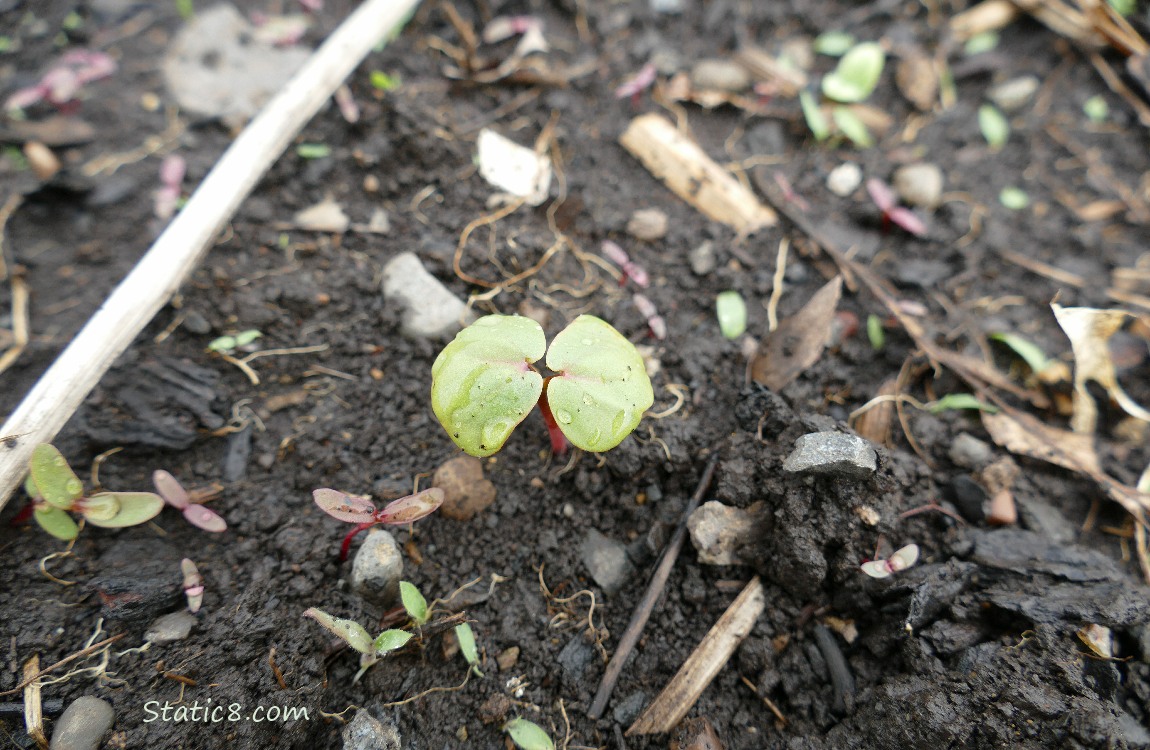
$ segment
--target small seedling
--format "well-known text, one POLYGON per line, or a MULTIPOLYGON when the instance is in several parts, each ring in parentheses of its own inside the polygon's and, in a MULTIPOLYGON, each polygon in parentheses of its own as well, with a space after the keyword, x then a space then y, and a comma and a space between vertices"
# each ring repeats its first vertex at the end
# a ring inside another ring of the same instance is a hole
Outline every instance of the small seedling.
POLYGON ((1083 105, 1083 111, 1091 122, 1098 124, 1103 122, 1109 117, 1109 108, 1105 98, 1100 95, 1096 95, 1086 100, 1083 105))
POLYGON ((346 535, 341 545, 340 560, 346 561, 351 542, 358 533, 377 524, 398 525, 413 523, 435 511, 442 503, 445 496, 441 488, 430 488, 388 503, 384 508, 377 510, 371 500, 365 497, 352 495, 328 488, 313 490, 313 498, 322 511, 339 520, 358 525, 346 535))
POLYGON ((554 744, 547 732, 534 723, 522 718, 516 718, 506 723, 503 728, 508 734, 517 747, 523 750, 554 750, 554 744))
POLYGON ((927 405, 927 411, 933 414, 938 414, 946 411, 957 410, 976 410, 994 414, 998 412, 998 408, 977 399, 974 395, 967 393, 953 393, 945 395, 941 398, 927 405))
POLYGON ((650 87, 655 81, 657 70, 653 64, 647 63, 633 76, 625 81, 615 90, 614 95, 616 99, 630 98, 633 106, 637 106, 643 91, 650 87))
POLYGON ((866 327, 869 340, 873 350, 878 351, 882 349, 885 343, 885 334, 882 320, 875 314, 868 315, 866 327))
POLYGON ((1051 366, 1052 362, 1038 345, 1016 334, 1001 332, 989 334, 988 339, 1002 343, 1008 347, 1028 365, 1033 373, 1037 374, 1042 372, 1051 366))
POLYGON ((76 49, 66 53, 48 70, 36 84, 16 91, 3 104, 4 111, 24 110, 44 100, 63 111, 76 108, 83 89, 86 84, 111 76, 118 68, 113 58, 102 52, 80 49, 76 49))
POLYGON ((649 276, 644 268, 631 260, 627 253, 617 244, 609 240, 605 240, 602 245, 602 253, 610 260, 622 268, 623 276, 620 280, 620 286, 625 285, 627 281, 631 280, 640 287, 645 288, 649 286, 649 276))
POLYGON ((1003 188, 1000 192, 999 199, 1000 203, 1006 208, 1015 211, 1022 210, 1028 207, 1030 200, 1028 194, 1020 188, 1008 186, 1003 188))
POLYGON ((359 670, 352 681, 357 682, 363 674, 383 656, 404 646, 411 640, 412 635, 404 630, 386 629, 373 639, 364 627, 352 620, 337 618, 313 607, 306 610, 302 616, 312 618, 343 641, 354 650, 361 654, 359 670))
POLYGON ((169 505, 181 511, 189 523, 205 531, 213 533, 220 533, 227 529, 226 521, 216 513, 198 502, 168 471, 158 470, 153 473, 153 481, 158 494, 169 505))
POLYGON ((866 42, 854 46, 843 55, 835 69, 823 77, 821 85, 822 92, 827 98, 840 103, 855 103, 864 101, 872 94, 879 80, 885 64, 885 52, 880 44, 873 42, 866 42))
POLYGON ((496 452, 537 403, 548 427, 556 455, 566 451, 566 440, 585 451, 602 452, 615 447, 633 431, 655 399, 642 357, 630 342, 602 319, 583 314, 558 334, 548 348, 543 329, 537 322, 522 316, 488 315, 462 330, 439 354, 432 367, 431 401, 436 416, 453 441, 468 454, 483 458, 496 452), (557 374, 546 378, 532 365, 546 355, 546 367, 557 374))
POLYGON ((816 53, 834 57, 840 57, 848 52, 855 45, 855 37, 849 33, 841 31, 829 31, 821 34, 814 39, 812 47, 816 53))
POLYGON ((61 540, 69 541, 76 538, 79 528, 68 512, 78 513, 92 525, 108 528, 118 528, 142 524, 152 519, 163 509, 164 501, 159 496, 148 492, 97 492, 85 497, 83 484, 57 449, 49 444, 39 444, 33 451, 30 463, 30 474, 24 486, 33 502, 34 516, 38 524, 50 534, 61 540))
POLYGON ((654 303, 644 295, 637 293, 633 295, 633 304, 646 321, 651 334, 658 340, 665 340, 667 336, 667 331, 665 319, 659 313, 654 303))
POLYGON ((919 556, 919 547, 915 544, 910 544, 896 551, 887 559, 878 559, 862 563, 861 568, 864 573, 874 578, 885 578, 902 571, 914 565, 919 556))
POLYGON ((394 90, 400 86, 401 80, 398 75, 393 76, 379 70, 373 70, 370 74, 370 81, 372 86, 378 91, 385 93, 394 90))
POLYGON ((479 668, 479 657, 477 645, 473 631, 468 623, 463 623, 456 626, 454 630, 462 654, 467 662, 471 667, 471 671, 478 677, 482 678, 483 674, 479 668))
POLYGON ((181 196, 181 187, 186 171, 186 164, 183 158, 175 154, 169 154, 162 162, 159 170, 160 188, 154 193, 154 214, 161 219, 168 219, 176 212, 181 196))
POLYGON ((992 51, 998 46, 1000 39, 999 34, 995 31, 987 31, 972 36, 965 44, 963 50, 964 55, 968 56, 972 56, 992 51))
POLYGON ((882 220, 883 230, 886 231, 892 223, 916 236, 922 236, 926 234, 926 225, 912 210, 898 205, 896 196, 892 188, 880 179, 872 178, 867 180, 866 185, 868 193, 874 203, 882 212, 882 220))
POLYGON ((983 104, 978 110, 978 122, 981 131, 992 151, 998 151, 1007 143, 1011 130, 1009 123, 1004 114, 996 106, 989 104, 983 104))
POLYGON ((838 130, 859 148, 868 148, 874 145, 874 139, 866 125, 853 110, 846 106, 835 106, 832 110, 832 118, 838 130))
POLYGON ((400 581, 399 586, 401 601, 405 610, 416 625, 423 625, 431 620, 431 612, 425 598, 415 585, 407 581, 400 581))
POLYGON ((729 290, 719 294, 716 299, 716 312, 721 332, 726 339, 736 339, 746 331, 747 311, 745 302, 737 291, 729 290))
POLYGON ((228 335, 216 338, 208 344, 208 351, 226 354, 230 354, 237 350, 248 346, 263 335, 261 332, 255 329, 249 329, 240 332, 234 335, 228 335))
POLYGON ((302 143, 297 146, 296 151, 297 155, 303 159, 310 160, 325 158, 331 155, 332 149, 328 144, 322 143, 302 143))
POLYGON ((193 614, 197 613, 201 607, 204 591, 203 579, 195 563, 191 559, 185 558, 181 562, 181 570, 183 577, 183 588, 187 601, 189 612, 193 614))

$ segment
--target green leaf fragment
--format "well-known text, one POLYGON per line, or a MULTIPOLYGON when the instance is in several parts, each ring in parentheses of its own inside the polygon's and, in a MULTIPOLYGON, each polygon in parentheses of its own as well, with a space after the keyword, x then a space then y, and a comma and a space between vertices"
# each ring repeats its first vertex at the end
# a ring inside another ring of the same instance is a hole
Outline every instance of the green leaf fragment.
POLYGON ((971 56, 991 51, 997 47, 999 42, 999 34, 994 31, 986 31, 973 36, 965 43, 963 51, 966 56, 971 56))
POLYGON ((655 399, 642 357, 631 342, 610 325, 595 316, 581 315, 554 338, 547 352, 546 367, 561 374, 548 380, 546 396, 552 413, 561 431, 573 445, 589 452, 600 452, 612 449, 634 430, 655 399))
POLYGON ((305 159, 318 159, 330 156, 332 150, 329 145, 322 143, 302 143, 297 146, 296 151, 298 156, 305 159))
POLYGON ((53 506, 66 510, 72 508, 75 502, 83 493, 83 484, 62 455, 54 446, 45 443, 37 445, 33 452, 30 462, 31 477, 43 500, 53 506))
POLYGON ((737 291, 729 290, 719 294, 716 299, 716 311, 721 331, 724 337, 734 340, 746 331, 747 311, 745 302, 737 291))
POLYGON ((1137 7, 1137 3, 1136 0, 1108 0, 1108 4, 1121 16, 1126 17, 1134 13, 1137 7))
POLYGON ((885 343, 885 333, 882 321, 878 316, 873 314, 868 315, 866 327, 868 338, 873 349, 877 351, 882 349, 885 343))
POLYGON ((482 677, 482 672, 478 669, 479 657, 477 645, 475 637, 469 623, 465 622, 455 627, 454 631, 459 644, 461 653, 476 675, 482 677))
POLYGON ((864 101, 872 94, 878 82, 885 64, 885 52, 880 44, 873 42, 865 42, 852 47, 840 60, 834 71, 823 77, 821 86, 823 94, 828 98, 843 103, 854 103, 864 101))
POLYGON ((800 92, 799 99, 805 121, 817 141, 822 141, 830 136, 830 128, 824 115, 813 95, 805 90, 800 92))
POLYGON ((454 442, 467 453, 480 457, 491 455, 501 448, 513 430, 527 415, 538 401, 543 389, 543 377, 529 366, 542 358, 546 350, 546 339, 542 328, 536 321, 520 316, 489 315, 481 318, 463 330, 440 353, 433 364, 431 396, 433 411, 454 442))
POLYGON ((1011 129, 1008 120, 998 108, 990 104, 983 104, 978 111, 978 120, 980 129, 985 139, 990 146, 992 150, 999 150, 1006 144, 1009 138, 1011 129))
POLYGON ((207 348, 211 351, 225 353, 230 353, 239 348, 250 344, 262 336, 261 331, 254 329, 249 329, 236 334, 219 337, 210 342, 207 348))
POLYGON ((411 640, 412 636, 409 632, 397 629, 388 629, 379 634, 372 643, 373 650, 380 655, 383 655, 403 647, 411 640))
POLYGON ((60 540, 69 541, 75 539, 78 534, 78 527, 74 520, 62 509, 49 505, 40 505, 34 509, 33 515, 36 521, 47 533, 60 540))
POLYGON ((946 394, 943 398, 928 405, 928 412, 935 414, 950 410, 977 410, 992 413, 997 413, 997 407, 984 403, 971 394, 965 393, 946 394))
POLYGON ((1004 187, 1000 192, 999 199, 1000 203, 1008 209, 1016 211, 1025 209, 1029 204, 1029 197, 1027 193, 1021 189, 1016 187, 1004 187))
POLYGON ((503 728, 509 735, 514 743, 522 750, 554 750, 554 744, 549 735, 539 726, 525 719, 517 718, 506 723, 503 728))
POLYGON ((1007 346, 1025 362, 1035 374, 1046 369, 1051 363, 1049 359, 1041 349, 1034 343, 1020 336, 1010 333, 995 333, 988 336, 992 340, 997 341, 1007 346))
POLYGON ((391 76, 384 72, 377 70, 373 70, 370 74, 370 81, 372 86, 376 89, 385 92, 391 91, 399 87, 401 79, 397 76, 391 76))
POLYGON ((874 145, 874 140, 865 124, 850 108, 843 106, 837 106, 832 109, 832 117, 837 127, 852 143, 861 148, 868 148, 874 145))
POLYGON ((400 581, 399 586, 402 603, 406 611, 415 623, 422 625, 430 621, 430 614, 426 600, 414 584, 406 581, 400 581))
POLYGON ((94 525, 106 528, 123 528, 137 525, 147 522, 160 513, 164 506, 164 500, 158 495, 147 492, 101 492, 84 499, 79 507, 81 512, 88 521, 94 525))
POLYGON ((1086 100, 1083 105, 1083 111, 1090 120, 1095 123, 1101 123, 1105 121, 1109 114, 1109 109, 1105 98, 1100 95, 1095 95, 1086 100))
POLYGON ((840 57, 850 50, 855 42, 854 36, 849 33, 841 31, 828 31, 815 38, 812 48, 816 53, 836 57, 840 57))
POLYGON ((362 654, 374 654, 374 645, 371 637, 363 626, 353 620, 337 618, 316 608, 309 608, 303 613, 303 617, 309 617, 315 620, 330 632, 346 642, 351 648, 362 654))

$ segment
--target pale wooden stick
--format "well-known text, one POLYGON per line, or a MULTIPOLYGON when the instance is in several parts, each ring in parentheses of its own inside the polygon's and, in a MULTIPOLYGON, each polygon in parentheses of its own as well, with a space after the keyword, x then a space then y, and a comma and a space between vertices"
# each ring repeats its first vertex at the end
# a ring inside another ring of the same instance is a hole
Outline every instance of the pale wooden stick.
POLYGON ((23 478, 34 445, 52 440, 113 362, 166 302, 200 261, 206 250, 249 192, 296 135, 383 36, 403 22, 419 0, 367 0, 344 21, 292 79, 236 139, 170 225, 53 364, 0 429, 0 437, 23 433, 17 442, 9 441, 0 452, 0 509, 23 478))
POLYGON ((750 634, 755 622, 765 607, 765 594, 758 576, 752 579, 702 640, 699 645, 660 694, 626 732, 627 737, 638 734, 665 733, 671 731, 688 712, 702 693, 730 658, 740 643, 750 634))

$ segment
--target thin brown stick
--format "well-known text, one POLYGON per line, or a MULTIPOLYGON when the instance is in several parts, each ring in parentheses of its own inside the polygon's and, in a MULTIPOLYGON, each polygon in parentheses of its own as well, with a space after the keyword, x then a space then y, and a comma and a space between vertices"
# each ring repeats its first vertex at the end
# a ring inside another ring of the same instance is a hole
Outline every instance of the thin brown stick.
POLYGON ((8 278, 8 271, 4 253, 4 232, 7 224, 10 218, 23 202, 23 196, 17 193, 9 196, 2 207, 0 207, 0 283, 8 278))
POLYGON ((687 531, 687 520, 698 507, 711 482, 720 456, 717 452, 712 454, 700 479, 695 492, 684 510, 674 534, 667 546, 653 575, 643 598, 637 606, 613 656, 606 669, 588 714, 590 718, 597 720, 601 717, 626 661, 639 639, 657 601, 662 594, 664 587, 684 542, 687 531))
POLYGON ((27 677, 11 690, 0 692, 0 697, 17 694, 34 681, 58 668, 75 660, 94 653, 123 638, 127 635, 121 633, 89 646, 62 659, 46 668, 40 670, 31 676, 27 677))
POLYGON ((11 347, 0 356, 0 374, 8 369, 21 355, 29 342, 30 332, 28 309, 29 294, 27 284, 20 275, 13 275, 11 279, 12 301, 12 325, 13 343, 11 347))

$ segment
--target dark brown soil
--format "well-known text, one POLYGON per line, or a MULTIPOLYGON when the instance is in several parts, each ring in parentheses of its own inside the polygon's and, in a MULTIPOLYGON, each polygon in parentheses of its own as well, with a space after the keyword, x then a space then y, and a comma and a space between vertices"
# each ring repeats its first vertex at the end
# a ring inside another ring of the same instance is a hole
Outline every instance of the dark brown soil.
MULTIPOLYGON (((86 528, 69 556, 37 563, 63 547, 30 524, 9 525, 25 498, 5 508, 0 538, 1 691, 12 689, 33 653, 47 666, 106 636, 122 634, 103 665, 42 688, 45 700, 99 695, 117 711, 108 748, 336 748, 355 705, 396 726, 404 748, 502 747, 501 719, 524 715, 570 747, 667 748, 667 736, 620 738, 754 574, 763 575, 768 606, 749 637, 687 716, 708 718, 727 748, 1141 747, 1150 745, 1150 604, 1127 538, 1128 518, 1086 479, 1020 458, 1020 528, 996 529, 933 512, 899 515, 932 502, 950 505, 959 468, 947 452, 962 431, 990 440, 969 412, 907 413, 928 465, 897 428, 873 480, 802 479, 781 470, 799 435, 837 428, 913 355, 913 342, 892 325, 879 352, 859 333, 844 339, 780 394, 746 383, 740 344, 721 338, 713 312, 716 293, 735 288, 748 300, 751 334, 764 337, 778 242, 794 240, 779 317, 791 316, 825 280, 826 260, 786 221, 743 242, 672 195, 616 143, 631 117, 658 104, 613 99, 613 88, 655 54, 693 61, 728 54, 744 39, 772 48, 788 37, 847 27, 860 39, 886 39, 896 50, 943 45, 945 33, 920 3, 687 3, 683 16, 654 15, 644 3, 459 3, 466 20, 492 13, 541 13, 556 62, 588 71, 565 86, 451 83, 431 36, 460 44, 441 7, 428 3, 394 44, 370 56, 349 81, 365 111, 352 126, 331 106, 304 129, 299 141, 330 144, 331 157, 305 161, 291 149, 264 178, 174 305, 158 316, 55 442, 78 468, 107 448, 125 446, 100 471, 105 486, 144 489, 158 467, 194 484, 224 483, 216 508, 231 527, 218 537, 195 530, 169 509, 151 526, 117 532, 86 528), (485 291, 455 277, 451 260, 462 228, 485 213, 490 189, 471 165, 476 133, 487 124, 527 145, 554 116, 566 195, 498 222, 494 240, 479 229, 462 262, 468 273, 494 281, 532 266, 555 240, 549 217, 586 254, 615 237, 653 274, 648 295, 667 319, 669 338, 655 342, 626 293, 598 267, 561 251, 533 277, 476 306, 482 311, 543 310, 549 337, 582 311, 603 317, 659 360, 654 411, 675 404, 674 383, 689 395, 677 413, 647 421, 615 451, 566 465, 549 458, 543 421, 534 414, 484 467, 499 492, 494 506, 467 523, 434 516, 396 534, 406 551, 406 577, 435 598, 478 580, 462 597, 485 659, 483 679, 393 706, 430 688, 459 686, 467 668, 442 637, 376 665, 355 685, 356 660, 301 612, 312 606, 374 626, 387 614, 350 592, 336 551, 345 528, 315 508, 309 493, 322 485, 393 498, 457 453, 428 404, 430 366, 441 344, 402 338, 399 313, 380 297, 381 265, 409 249, 460 298, 485 291), (711 453, 722 456, 706 499, 769 509, 752 567, 701 566, 688 544, 601 721, 586 716, 605 664, 586 632, 590 618, 610 654, 711 453), (135 652, 151 619, 180 607, 179 558, 196 559, 208 585, 203 609, 188 639, 135 652), (330 194, 357 223, 386 207, 390 233, 334 236, 283 230, 280 223, 330 194), (591 529, 626 544, 639 573, 621 592, 605 597, 590 579, 579 549, 591 529), (255 359, 261 385, 204 349, 215 335, 257 327, 265 348, 327 345, 321 353, 255 359), (237 704, 245 718, 216 724, 147 720, 146 702, 237 704), (917 541, 924 557, 914 569, 882 582, 860 573, 882 536, 895 546, 917 541), (624 233, 638 208, 661 208, 672 219, 665 239, 644 245, 624 233), (1075 634, 1090 622, 1114 630, 1119 660, 1095 659, 1075 634), (720 262, 711 274, 694 275, 687 254, 710 239, 720 262), (255 707, 306 708, 307 719, 251 721, 255 707), (372 94, 371 70, 400 76, 403 86, 381 98, 372 94), (854 690, 832 681, 836 651, 844 655, 854 690), (858 630, 850 641, 824 628, 842 620, 858 630), (515 646, 519 660, 500 671, 494 657, 515 646), (774 702, 788 721, 781 727, 755 691, 774 702), (857 511, 872 507, 883 520, 869 527, 857 511)), ((975 61, 953 51, 958 101, 901 139, 913 109, 894 89, 892 63, 872 101, 895 119, 879 146, 863 151, 814 145, 793 99, 770 103, 772 119, 729 108, 682 110, 696 139, 720 162, 745 160, 755 187, 786 175, 814 221, 847 228, 845 243, 928 311, 925 319, 942 344, 963 349, 970 331, 1018 331, 1053 355, 1070 352, 1047 303, 1109 307, 1110 270, 1137 264, 1148 235, 1136 212, 1085 223, 1064 205, 1064 198, 1146 201, 1147 133, 1084 59, 1026 19, 1005 29, 997 50, 975 61), (886 180, 898 164, 922 158, 942 166, 952 198, 934 213, 926 238, 885 231, 863 189, 842 200, 825 189, 826 174, 847 158, 886 180), (1027 73, 1048 86, 1016 117, 1009 148, 992 155, 979 134, 976 112, 991 85, 1027 73), (1081 275, 1083 287, 1063 285, 1004 260, 1003 248, 1081 275), (997 202, 1004 185, 1025 187, 1033 207, 1013 214, 997 202), (1108 125, 1089 125, 1081 104, 1099 93, 1111 104, 1108 125), (1053 127, 1083 149, 1076 155, 1049 135, 1053 127)), ((102 44, 122 65, 114 79, 92 86, 79 114, 96 127, 94 142, 61 150, 68 173, 40 189, 7 158, 0 190, 29 192, 7 227, 6 259, 27 269, 34 341, 0 383, 0 414, 8 413, 163 228, 151 215, 159 155, 128 162, 113 175, 85 177, 79 167, 101 154, 129 152, 168 127, 166 111, 141 108, 144 93, 166 97, 157 65, 180 22, 173 4, 0 1, 0 29, 23 46, 0 57, 0 81, 26 83, 57 53, 58 30, 73 11, 84 21, 67 43, 102 44)), ((177 143, 195 186, 225 150, 231 135, 221 124, 186 121, 177 143)), ((1122 439, 1117 412, 1105 415, 1100 444, 1108 472, 1132 483, 1150 458, 1145 438, 1122 439)), ((1135 357, 1121 375, 1134 399, 1150 403, 1145 341, 1133 337, 1135 357)), ((923 402, 967 386, 923 370, 911 388, 923 402)), ((316 42, 349 12, 347 0, 329 0, 307 42, 316 42)), ((846 291, 840 307, 861 319, 886 313, 871 295, 846 291)), ((20 720, 2 719, 9 744, 28 747, 20 720)), ((0 292, 0 326, 9 327, 7 285, 0 292)), ((1036 416, 1064 427, 1054 410, 1036 416)))

